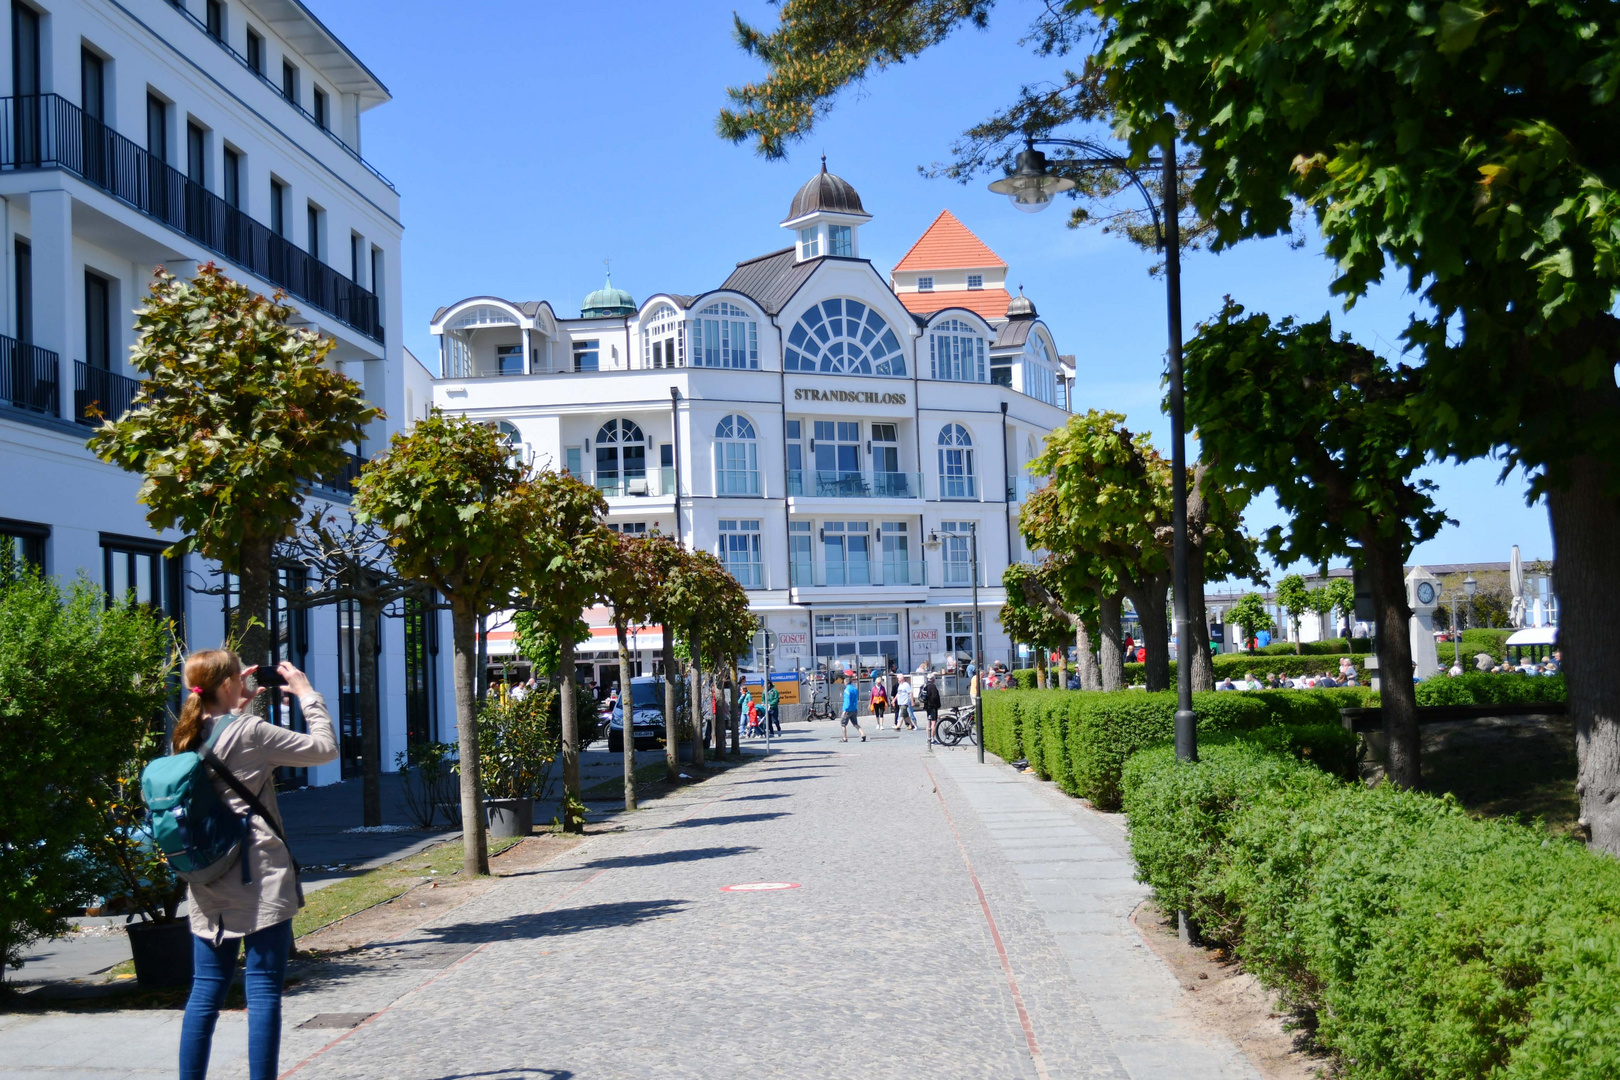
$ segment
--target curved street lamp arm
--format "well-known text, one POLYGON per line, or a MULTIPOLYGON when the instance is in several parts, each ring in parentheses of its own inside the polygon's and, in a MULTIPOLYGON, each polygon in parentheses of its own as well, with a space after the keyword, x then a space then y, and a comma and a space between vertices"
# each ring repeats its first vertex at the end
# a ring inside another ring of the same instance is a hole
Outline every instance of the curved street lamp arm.
MULTIPOLYGON (((1129 177, 1131 183, 1143 197, 1151 217, 1161 253, 1165 250, 1166 240, 1158 202, 1146 187, 1136 169, 1124 158, 1100 144, 1085 140, 1054 138, 1025 139, 1030 146, 1037 144, 1061 146, 1082 150, 1092 155, 1092 159, 1066 159, 1065 164, 1085 168, 1111 168, 1122 172, 1129 177)), ((1144 167, 1154 167, 1160 164, 1160 160, 1151 158, 1144 162, 1144 167)))

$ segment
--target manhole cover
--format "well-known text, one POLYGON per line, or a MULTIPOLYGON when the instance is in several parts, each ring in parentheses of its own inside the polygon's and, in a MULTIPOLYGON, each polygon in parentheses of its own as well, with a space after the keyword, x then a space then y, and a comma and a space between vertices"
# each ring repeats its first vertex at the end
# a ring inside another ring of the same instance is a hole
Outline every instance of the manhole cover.
POLYGON ((317 1014, 297 1026, 301 1028, 332 1029, 347 1029, 356 1027, 372 1017, 375 1013, 356 1012, 352 1013, 327 1013, 317 1014))
POLYGON ((739 892, 770 891, 794 889, 801 887, 799 883, 777 882, 756 882, 750 883, 735 884, 723 887, 720 891, 739 892))

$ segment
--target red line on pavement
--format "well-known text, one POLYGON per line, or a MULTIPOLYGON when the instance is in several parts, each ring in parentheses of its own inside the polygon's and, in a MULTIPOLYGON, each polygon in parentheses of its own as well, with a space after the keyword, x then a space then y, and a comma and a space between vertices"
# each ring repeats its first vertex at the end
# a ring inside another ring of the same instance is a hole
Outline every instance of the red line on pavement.
POLYGON ((927 764, 923 763, 965 864, 998 955, 1037 1074, 1044 1080, 1048 1080, 1048 1075, 1033 1027, 1011 965, 1009 957, 986 896, 952 816, 940 790, 938 781, 927 764))
MULTIPOLYGON (((365 1028, 409 997, 427 988, 465 962, 476 956, 496 942, 492 939, 464 955, 446 967, 400 995, 384 1008, 321 1047, 289 1069, 279 1075, 278 1080, 285 1080, 334 1047, 365 1028)), ((542 914, 553 909, 606 874, 612 867, 604 867, 532 914, 542 914)), ((717 796, 675 819, 676 822, 683 821, 725 797, 717 796)), ((652 830, 648 840, 641 845, 643 849, 659 836, 658 830, 652 830)))

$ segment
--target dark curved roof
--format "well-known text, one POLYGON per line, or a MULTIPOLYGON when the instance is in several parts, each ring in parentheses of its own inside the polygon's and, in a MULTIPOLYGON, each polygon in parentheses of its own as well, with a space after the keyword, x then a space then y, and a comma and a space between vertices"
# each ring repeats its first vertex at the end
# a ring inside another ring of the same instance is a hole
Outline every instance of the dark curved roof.
POLYGON ((1023 347, 1038 321, 1032 317, 1010 319, 998 327, 995 339, 990 348, 1023 347))
POLYGON ((738 264, 719 288, 741 293, 751 298, 770 315, 777 315, 783 306, 827 257, 814 258, 803 262, 796 262, 795 248, 789 247, 738 264))
POLYGON ((1023 294, 1021 286, 1018 295, 1010 300, 1006 312, 1007 318, 1035 318, 1037 314, 1034 304, 1023 294))
POLYGON ((792 201, 789 213, 785 220, 792 220, 817 211, 827 211, 867 216, 857 192, 847 181, 827 171, 824 155, 821 171, 799 189, 792 201))

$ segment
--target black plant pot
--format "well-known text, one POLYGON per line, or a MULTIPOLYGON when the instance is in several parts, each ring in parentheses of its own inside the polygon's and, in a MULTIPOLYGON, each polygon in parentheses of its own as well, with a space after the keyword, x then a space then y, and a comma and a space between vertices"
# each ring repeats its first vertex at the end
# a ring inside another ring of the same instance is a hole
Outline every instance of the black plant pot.
POLYGON ((485 803, 488 817, 489 835, 496 838, 527 837, 533 832, 534 809, 532 797, 509 799, 487 799, 485 803))
POLYGON ((126 930, 129 938, 138 986, 145 988, 189 988, 193 973, 193 945, 189 922, 177 920, 169 922, 140 922, 127 925, 126 930))

